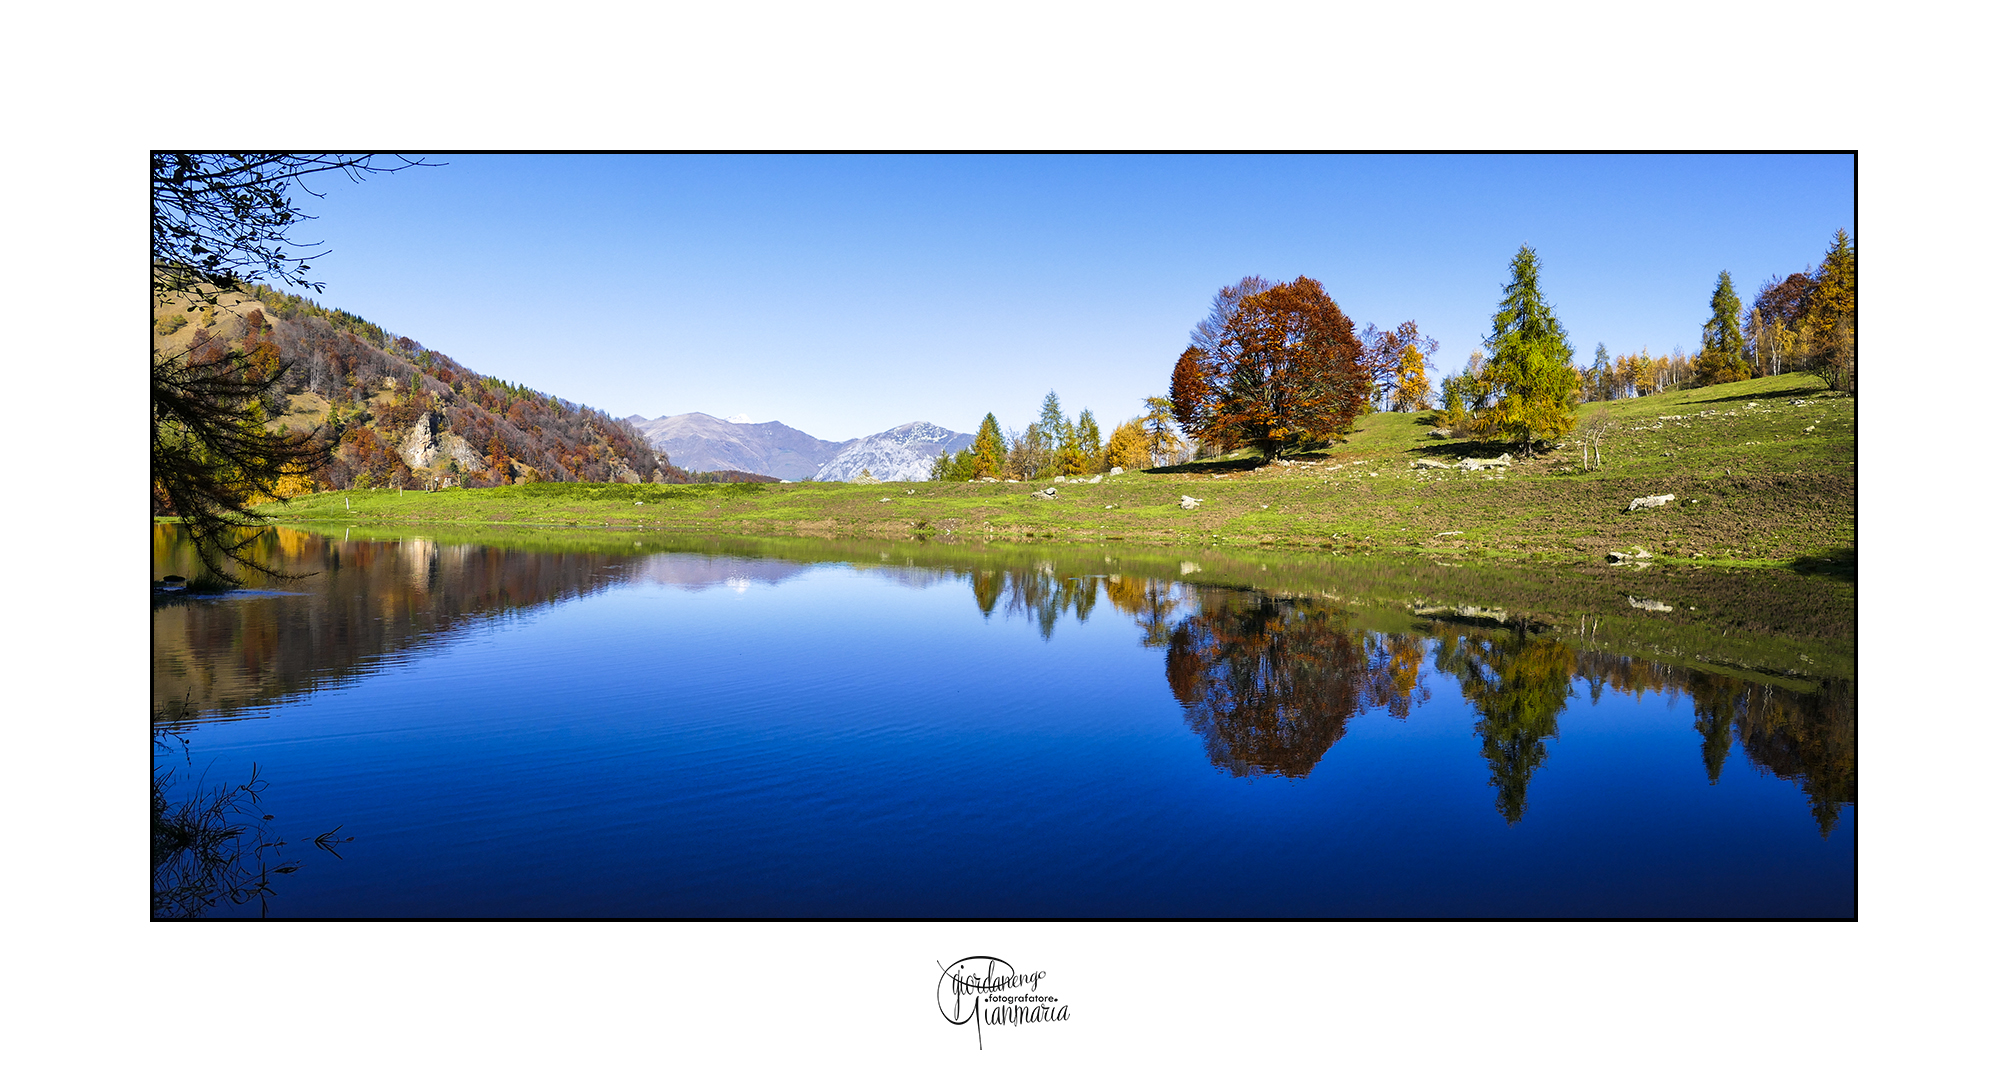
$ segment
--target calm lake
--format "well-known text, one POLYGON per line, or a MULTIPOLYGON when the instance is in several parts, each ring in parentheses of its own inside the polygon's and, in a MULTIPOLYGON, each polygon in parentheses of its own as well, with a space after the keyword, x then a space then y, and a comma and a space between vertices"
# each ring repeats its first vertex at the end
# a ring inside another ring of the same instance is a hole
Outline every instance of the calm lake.
MULTIPOLYGON (((1853 917, 1856 911, 1854 592, 1835 579, 1606 568, 1542 573, 1161 549, 732 540, 621 534, 266 530, 257 552, 295 578, 220 597, 156 596, 152 617, 154 776, 168 804, 258 778, 235 858, 177 863, 180 879, 236 868, 240 893, 179 901, 192 915, 227 917, 1087 917, 1853 917)), ((155 526, 152 577, 197 572, 176 527, 155 526)))

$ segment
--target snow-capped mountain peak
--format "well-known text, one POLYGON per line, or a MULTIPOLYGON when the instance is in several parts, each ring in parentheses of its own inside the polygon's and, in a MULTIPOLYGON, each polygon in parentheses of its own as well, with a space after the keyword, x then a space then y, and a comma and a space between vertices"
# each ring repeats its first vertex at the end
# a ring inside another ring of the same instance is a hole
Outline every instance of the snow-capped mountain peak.
POLYGON ((875 479, 893 481, 915 481, 927 479, 935 458, 944 450, 951 454, 973 444, 974 434, 961 433, 924 421, 914 421, 860 439, 850 444, 817 471, 812 479, 820 481, 850 481, 867 469, 875 479))

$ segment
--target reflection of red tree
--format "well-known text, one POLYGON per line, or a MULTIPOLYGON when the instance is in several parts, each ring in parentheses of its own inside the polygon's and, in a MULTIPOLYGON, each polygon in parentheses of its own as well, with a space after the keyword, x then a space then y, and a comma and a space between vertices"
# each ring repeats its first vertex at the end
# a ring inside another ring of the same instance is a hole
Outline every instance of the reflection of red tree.
POLYGON ((1372 669, 1367 663, 1362 634, 1347 632, 1335 612, 1310 601, 1276 599, 1260 594, 1210 590, 1201 595, 1201 610, 1172 631, 1167 654, 1167 679, 1215 765, 1239 775, 1280 774, 1289 777, 1305 777, 1344 732, 1347 721, 1358 712, 1372 669))

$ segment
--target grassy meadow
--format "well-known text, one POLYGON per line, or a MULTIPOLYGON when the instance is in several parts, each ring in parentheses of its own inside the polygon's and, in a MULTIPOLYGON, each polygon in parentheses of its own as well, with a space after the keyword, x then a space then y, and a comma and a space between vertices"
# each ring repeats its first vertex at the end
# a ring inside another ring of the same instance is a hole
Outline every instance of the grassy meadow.
POLYGON ((535 484, 430 493, 390 490, 324 492, 265 507, 272 522, 400 525, 548 526, 727 535, 911 538, 940 542, 1034 541, 1307 551, 1343 556, 1409 556, 1448 566, 1492 561, 1603 562, 1608 551, 1645 548, 1657 561, 1852 574, 1856 536, 1855 401, 1800 374, 1581 406, 1575 431, 1551 451, 1492 471, 1417 469, 1416 461, 1499 456, 1504 445, 1432 437, 1426 418, 1413 414, 1369 414, 1340 444, 1268 465, 1248 454, 1102 478, 1099 482, 653 485, 535 484), (1587 431, 1601 421, 1601 469, 1582 465, 1587 431), (1634 497, 1675 495, 1672 505, 1627 513, 1634 497), (1182 495, 1202 500, 1195 509, 1181 508, 1182 495))

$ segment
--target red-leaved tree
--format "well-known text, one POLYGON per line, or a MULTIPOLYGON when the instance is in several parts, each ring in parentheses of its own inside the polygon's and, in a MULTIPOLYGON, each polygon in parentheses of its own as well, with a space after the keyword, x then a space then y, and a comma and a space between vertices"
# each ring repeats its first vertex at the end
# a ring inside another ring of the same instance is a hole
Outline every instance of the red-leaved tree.
POLYGON ((1296 281, 1252 291, 1245 284, 1224 288, 1216 302, 1216 315, 1205 321, 1180 359, 1172 372, 1171 397, 1179 422, 1191 437, 1224 450, 1254 446, 1266 460, 1342 436, 1366 407, 1372 384, 1353 325, 1315 280, 1300 276, 1296 281), (1243 291, 1223 318, 1223 303, 1243 291))

